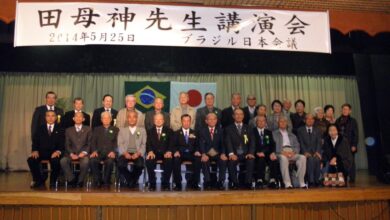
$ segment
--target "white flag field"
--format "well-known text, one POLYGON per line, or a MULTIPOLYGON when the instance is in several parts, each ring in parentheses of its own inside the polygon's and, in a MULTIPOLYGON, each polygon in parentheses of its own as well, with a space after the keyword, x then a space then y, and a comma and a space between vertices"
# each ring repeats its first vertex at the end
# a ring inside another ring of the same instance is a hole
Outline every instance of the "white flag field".
POLYGON ((60 3, 40 2, 18 2, 16 12, 14 46, 44 46, 67 45, 140 45, 163 46, 223 48, 260 50, 273 50, 305 52, 331 53, 329 17, 328 12, 318 12, 262 9, 252 8, 227 8, 148 4, 73 2, 60 3))
POLYGON ((171 110, 175 107, 179 105, 179 98, 180 92, 187 92, 189 96, 189 100, 188 104, 196 109, 205 105, 204 99, 204 95, 208 92, 212 93, 216 96, 217 87, 216 83, 206 83, 186 82, 171 82, 170 95, 170 108, 171 110))

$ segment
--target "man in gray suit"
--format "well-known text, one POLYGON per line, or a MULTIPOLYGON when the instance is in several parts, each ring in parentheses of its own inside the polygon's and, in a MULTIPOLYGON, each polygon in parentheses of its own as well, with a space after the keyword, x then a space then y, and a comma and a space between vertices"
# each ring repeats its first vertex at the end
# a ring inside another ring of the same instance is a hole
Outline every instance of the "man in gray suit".
POLYGON ((149 111, 145 113, 145 129, 148 130, 149 130, 154 127, 154 115, 158 113, 160 113, 163 115, 164 119, 164 126, 168 128, 170 128, 170 117, 169 113, 163 111, 164 106, 164 102, 162 98, 160 98, 156 97, 154 100, 154 109, 149 111))
POLYGON ((273 137, 275 142, 276 148, 276 152, 280 163, 280 167, 283 180, 286 189, 293 188, 293 186, 290 177, 289 169, 289 165, 290 161, 295 161, 298 169, 297 172, 299 183, 300 188, 306 188, 306 185, 304 181, 304 178, 306 170, 306 157, 300 154, 300 145, 295 135, 287 130, 288 119, 284 116, 280 116, 278 123, 278 129, 273 132, 273 137))
POLYGON ((127 111, 127 122, 128 126, 120 128, 118 136, 118 145, 119 155, 118 164, 118 168, 120 175, 124 177, 129 188, 135 187, 141 174, 144 167, 144 159, 146 144, 146 133, 145 128, 137 126, 138 117, 138 113, 135 111, 127 111), (133 162, 133 168, 131 172, 129 171, 128 166, 128 162, 133 162))
POLYGON ((215 101, 215 97, 213 93, 209 92, 208 92, 204 95, 205 105, 206 106, 197 109, 196 113, 196 117, 195 130, 198 131, 202 128, 205 127, 207 127, 207 125, 205 121, 206 120, 206 116, 210 113, 215 113, 217 117, 218 123, 217 122, 217 127, 220 127, 221 115, 221 110, 218 108, 214 106, 215 101))
POLYGON ((91 128, 82 124, 84 120, 84 116, 82 112, 76 112, 73 119, 75 123, 75 125, 66 129, 65 134, 65 155, 60 162, 66 178, 69 184, 73 186, 77 186, 82 187, 84 183, 84 180, 87 174, 89 166, 89 161, 90 145, 92 137, 92 133, 91 128), (72 161, 79 161, 80 165, 80 173, 77 179, 72 171, 71 164, 72 161))
POLYGON ((307 158, 307 172, 309 180, 309 186, 318 186, 319 184, 320 171, 321 153, 321 146, 322 132, 318 128, 313 126, 315 121, 313 114, 309 113, 305 117, 305 126, 299 128, 297 132, 298 134, 298 138, 300 142, 301 149, 301 153, 307 158))

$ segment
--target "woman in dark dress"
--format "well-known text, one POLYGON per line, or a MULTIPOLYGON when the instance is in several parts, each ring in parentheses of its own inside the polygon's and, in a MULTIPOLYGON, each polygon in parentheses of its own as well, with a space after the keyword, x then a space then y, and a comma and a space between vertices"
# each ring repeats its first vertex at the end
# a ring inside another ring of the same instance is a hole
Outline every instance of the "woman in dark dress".
POLYGON ((348 175, 348 171, 351 167, 353 158, 351 153, 349 144, 346 138, 340 135, 339 134, 337 126, 332 123, 328 128, 328 136, 325 138, 323 146, 323 160, 325 163, 329 163, 328 173, 342 173, 344 177, 343 181, 346 182, 348 175))

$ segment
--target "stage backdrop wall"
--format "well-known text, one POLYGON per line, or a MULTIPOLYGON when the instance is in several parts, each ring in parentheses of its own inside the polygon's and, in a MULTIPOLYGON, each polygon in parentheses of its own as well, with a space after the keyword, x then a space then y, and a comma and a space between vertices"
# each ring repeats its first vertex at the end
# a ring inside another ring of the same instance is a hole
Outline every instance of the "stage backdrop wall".
POLYGON ((0 73, 0 169, 23 170, 28 169, 26 160, 31 150, 31 144, 30 127, 32 115, 35 107, 43 104, 46 91, 52 90, 56 92, 59 98, 72 99, 79 96, 85 99, 85 110, 90 113, 95 108, 101 106, 101 97, 108 92, 114 96, 114 108, 118 109, 124 106, 124 81, 170 81, 193 82, 217 82, 217 98, 216 103, 219 108, 226 108, 230 103, 230 94, 236 91, 240 92, 245 98, 247 94, 253 94, 257 96, 258 103, 265 103, 268 107, 273 100, 287 98, 293 101, 300 98, 306 101, 306 112, 312 111, 314 107, 331 103, 336 107, 337 116, 340 112, 340 106, 347 101, 353 106, 353 115, 358 121, 360 133, 359 151, 357 155, 357 167, 361 169, 367 169, 367 160, 363 142, 364 138, 357 83, 354 77, 326 76, 304 76, 299 75, 291 76, 259 74, 176 74, 143 73, 137 74, 95 74, 91 73, 81 74, 55 73, 0 73))

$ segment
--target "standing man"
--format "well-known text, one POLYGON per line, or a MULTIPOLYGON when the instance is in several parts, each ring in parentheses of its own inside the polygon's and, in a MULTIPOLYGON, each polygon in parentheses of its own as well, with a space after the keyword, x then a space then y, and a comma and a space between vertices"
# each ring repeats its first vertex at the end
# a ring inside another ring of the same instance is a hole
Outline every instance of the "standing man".
POLYGON ((223 128, 225 128, 230 125, 234 123, 233 113, 235 109, 240 108, 241 101, 241 97, 240 93, 236 92, 231 94, 231 106, 227 107, 228 108, 223 109, 222 114, 222 119, 221 124, 223 128))
POLYGON ((173 179, 175 183, 175 190, 182 190, 182 186, 181 167, 182 162, 187 161, 192 161, 192 174, 187 180, 187 185, 193 189, 200 189, 198 185, 199 184, 201 165, 201 154, 199 150, 199 139, 197 135, 193 129, 191 129, 192 119, 190 115, 186 114, 181 116, 181 128, 174 132, 170 152, 173 152, 173 159, 174 163, 173 172, 173 179))
POLYGON ((282 112, 284 116, 286 116, 289 120, 291 116, 290 108, 291 110, 292 104, 291 100, 287 99, 284 99, 283 102, 283 107, 282 112))
POLYGON ((254 161, 255 157, 249 150, 249 145, 250 143, 248 126, 243 123, 244 113, 242 109, 236 108, 233 113, 234 122, 225 129, 225 137, 226 153, 229 158, 228 164, 229 176, 230 188, 237 189, 239 185, 239 180, 240 178, 241 186, 248 189, 252 189, 252 177, 254 165, 254 161), (244 169, 240 168, 239 179, 237 177, 237 166, 240 163, 245 164, 245 179, 243 180, 244 173, 244 169))
POLYGON ((163 111, 164 106, 164 102, 162 98, 160 98, 156 97, 154 100, 154 109, 147 112, 146 111, 145 118, 145 128, 147 131, 154 127, 155 123, 154 122, 154 115, 157 114, 161 113, 163 115, 164 121, 164 126, 168 128, 170 127, 170 117, 169 113, 163 111))
POLYGON ((296 113, 291 114, 290 116, 293 128, 292 132, 296 135, 297 135, 297 132, 300 127, 304 127, 305 125, 305 119, 306 115, 305 108, 305 103, 303 100, 299 99, 294 103, 295 107, 296 113))
POLYGON ((116 126, 120 128, 124 127, 128 127, 128 123, 127 112, 132 111, 138 112, 137 113, 138 117, 137 122, 137 127, 145 127, 144 123, 145 121, 144 114, 140 111, 135 108, 136 104, 136 97, 133 95, 126 95, 125 99, 125 103, 126 107, 119 110, 117 117, 116 126))
POLYGON ((74 186, 83 187, 85 178, 88 173, 89 165, 89 158, 92 135, 92 131, 91 128, 82 124, 84 120, 84 115, 80 112, 76 112, 74 118, 75 125, 73 127, 69 127, 65 132, 65 153, 64 157, 60 161, 61 165, 68 183, 69 184, 74 186), (71 162, 73 161, 79 161, 80 165, 80 173, 77 179, 72 171, 71 162))
POLYGON ((358 128, 356 120, 352 117, 351 118, 352 109, 351 105, 347 103, 346 103, 342 105, 342 114, 336 121, 336 125, 338 126, 339 130, 339 134, 346 138, 348 141, 353 157, 351 169, 349 171, 350 182, 355 182, 356 174, 355 155, 357 152, 357 148, 358 144, 359 136, 358 128))
POLYGON ((253 95, 248 95, 247 98, 247 106, 243 108, 244 112, 244 119, 243 123, 248 125, 249 121, 255 117, 256 115, 256 108, 257 110, 256 103, 256 97, 253 95))
POLYGON ((63 153, 64 149, 64 133, 62 128, 56 123, 57 117, 56 113, 52 110, 45 111, 46 124, 42 125, 37 129, 33 138, 31 155, 27 160, 33 179, 33 183, 32 187, 34 188, 43 186, 48 176, 42 174, 41 169, 40 162, 43 160, 49 160, 51 165, 50 180, 50 187, 54 187, 60 171, 60 159, 63 153))
POLYGON ((321 156, 322 150, 321 152, 322 140, 322 132, 318 128, 314 126, 315 120, 313 114, 309 113, 305 115, 305 126, 299 128, 297 133, 301 148, 301 153, 306 157, 307 161, 307 174, 309 181, 309 186, 319 186, 320 182, 319 183, 320 171, 321 156))
POLYGON ((70 127, 74 126, 74 122, 73 118, 76 112, 82 112, 84 116, 85 120, 84 119, 83 125, 90 127, 90 115, 86 113, 83 111, 84 103, 83 99, 79 97, 78 97, 73 100, 73 106, 74 110, 73 110, 66 112, 62 120, 61 119, 61 124, 64 129, 66 129, 69 127, 70 127))
POLYGON ((48 91, 46 94, 46 104, 35 108, 35 110, 33 114, 31 125, 31 138, 35 137, 35 133, 41 126, 46 124, 46 112, 50 110, 55 112, 55 113, 57 117, 56 119, 58 124, 60 121, 60 119, 63 114, 63 110, 62 109, 55 106, 57 98, 57 97, 56 93, 52 91, 48 91))
POLYGON ((217 126, 220 126, 221 114, 221 110, 218 108, 214 106, 215 102, 215 97, 213 93, 209 92, 204 95, 205 102, 205 106, 197 109, 196 114, 196 119, 195 130, 197 130, 197 131, 204 127, 207 127, 206 122, 206 116, 210 113, 214 113, 217 115, 217 119, 218 123, 217 126))
POLYGON ((137 185, 138 181, 144 167, 144 159, 146 143, 146 132, 144 128, 137 126, 138 116, 138 112, 129 110, 127 113, 127 127, 121 127, 118 136, 118 148, 119 152, 118 167, 119 173, 124 177, 129 188, 133 188, 137 185), (131 172, 129 171, 128 166, 128 162, 133 162, 133 168, 131 172))
POLYGON ((111 125, 112 117, 109 112, 102 112, 101 116, 102 126, 97 126, 93 132, 91 144, 91 152, 90 158, 91 170, 93 175, 94 185, 99 187, 102 183, 106 187, 111 184, 111 175, 115 162, 116 158, 117 146, 117 138, 119 130, 117 127, 111 125), (100 166, 102 160, 104 164, 104 174, 102 179, 102 172, 100 166))
POLYGON ((103 107, 95 109, 93 113, 92 122, 92 129, 94 129, 94 128, 102 125, 101 118, 101 113, 105 111, 111 113, 112 118, 111 125, 114 125, 116 120, 117 114, 118 114, 117 110, 116 110, 112 108, 113 102, 113 97, 109 94, 107 94, 103 96, 102 103, 103 107))
POLYGON ((146 165, 148 173, 149 181, 149 190, 154 191, 156 188, 156 174, 155 172, 157 161, 161 160, 163 163, 161 164, 163 171, 161 183, 161 186, 163 190, 169 189, 169 185, 170 177, 172 173, 173 162, 172 158, 172 152, 169 152, 169 146, 173 133, 171 129, 165 125, 165 121, 163 113, 157 113, 153 115, 154 121, 154 125, 151 129, 147 130, 146 153, 147 151, 146 161, 146 165))
POLYGON ((189 98, 188 93, 186 92, 180 92, 179 97, 179 101, 180 105, 172 109, 171 113, 170 120, 171 127, 173 131, 176 131, 180 129, 182 125, 181 122, 181 116, 187 114, 191 117, 191 126, 190 124, 191 129, 194 129, 195 127, 196 114, 195 109, 188 104, 189 98))
POLYGON ((213 112, 207 114, 206 119, 206 127, 202 127, 199 132, 199 137, 200 139, 199 144, 200 148, 202 169, 204 177, 204 188, 209 189, 214 187, 216 188, 223 189, 226 176, 227 159, 223 145, 223 131, 221 127, 217 126, 218 122, 217 115, 213 112), (218 179, 218 183, 216 173, 210 174, 211 162, 216 162, 219 172, 218 179))

